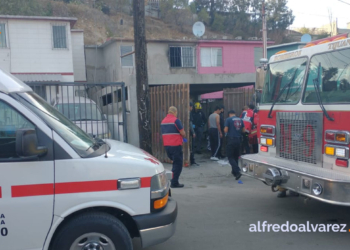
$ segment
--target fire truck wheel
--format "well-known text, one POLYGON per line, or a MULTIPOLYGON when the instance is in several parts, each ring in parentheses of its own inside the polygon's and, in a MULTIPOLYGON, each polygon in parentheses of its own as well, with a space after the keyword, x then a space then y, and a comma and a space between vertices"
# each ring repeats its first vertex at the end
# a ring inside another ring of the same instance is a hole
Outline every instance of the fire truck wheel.
POLYGON ((97 213, 89 213, 80 215, 68 222, 59 232, 55 238, 52 245, 51 250, 124 250, 132 250, 133 247, 129 233, 124 225, 116 218, 108 214, 96 212, 97 213))

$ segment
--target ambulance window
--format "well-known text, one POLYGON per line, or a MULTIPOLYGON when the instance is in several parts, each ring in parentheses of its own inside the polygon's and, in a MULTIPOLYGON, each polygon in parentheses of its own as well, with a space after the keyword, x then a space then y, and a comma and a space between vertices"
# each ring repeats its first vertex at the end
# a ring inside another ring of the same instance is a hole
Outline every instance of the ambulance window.
POLYGON ((10 106, 4 102, 0 101, 0 159, 13 158, 17 158, 16 151, 16 132, 18 129, 29 128, 35 128, 35 126, 24 117, 20 113, 10 106))
POLYGON ((346 50, 341 50, 329 52, 313 56, 310 63, 306 87, 303 99, 303 103, 316 103, 318 102, 314 84, 314 80, 318 78, 318 73, 320 74, 319 85, 321 99, 324 104, 341 103, 350 103, 350 49, 344 49, 346 50))

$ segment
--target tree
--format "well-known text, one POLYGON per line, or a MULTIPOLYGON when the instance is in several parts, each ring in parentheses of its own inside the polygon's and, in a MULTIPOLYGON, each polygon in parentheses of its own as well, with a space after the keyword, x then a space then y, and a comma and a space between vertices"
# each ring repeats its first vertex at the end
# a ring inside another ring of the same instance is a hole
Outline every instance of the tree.
POLYGON ((161 17, 165 22, 169 23, 173 23, 173 22, 178 26, 180 27, 181 31, 185 31, 184 30, 185 25, 190 25, 192 22, 192 14, 188 5, 188 0, 162 0, 160 4, 161 17))
POLYGON ((298 31, 303 34, 308 34, 312 33, 310 29, 305 27, 303 27, 298 30, 298 31))
POLYGON ((201 21, 206 24, 209 25, 210 17, 208 13, 205 9, 202 9, 198 14, 198 20, 201 21))
POLYGON ((36 0, 13 0, 9 1, 0 1, 0 13, 3 15, 16 15, 37 16, 47 16, 51 14, 52 14, 52 6, 50 2, 43 4, 40 3, 36 0))

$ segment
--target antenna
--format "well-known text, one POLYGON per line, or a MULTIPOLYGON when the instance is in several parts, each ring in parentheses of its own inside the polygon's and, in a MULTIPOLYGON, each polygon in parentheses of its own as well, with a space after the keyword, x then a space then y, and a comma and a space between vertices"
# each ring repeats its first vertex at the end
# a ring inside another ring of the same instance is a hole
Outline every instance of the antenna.
POLYGON ((205 31, 205 24, 204 26, 203 22, 199 22, 199 21, 195 23, 194 24, 192 28, 193 34, 198 38, 202 37, 204 35, 205 31))

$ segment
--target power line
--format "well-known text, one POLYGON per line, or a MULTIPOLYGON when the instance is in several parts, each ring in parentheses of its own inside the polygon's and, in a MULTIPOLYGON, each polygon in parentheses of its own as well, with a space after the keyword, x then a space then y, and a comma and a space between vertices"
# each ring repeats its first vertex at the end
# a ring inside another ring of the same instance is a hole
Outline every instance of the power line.
POLYGON ((337 0, 348 5, 350 5, 350 3, 340 0, 337 0))

